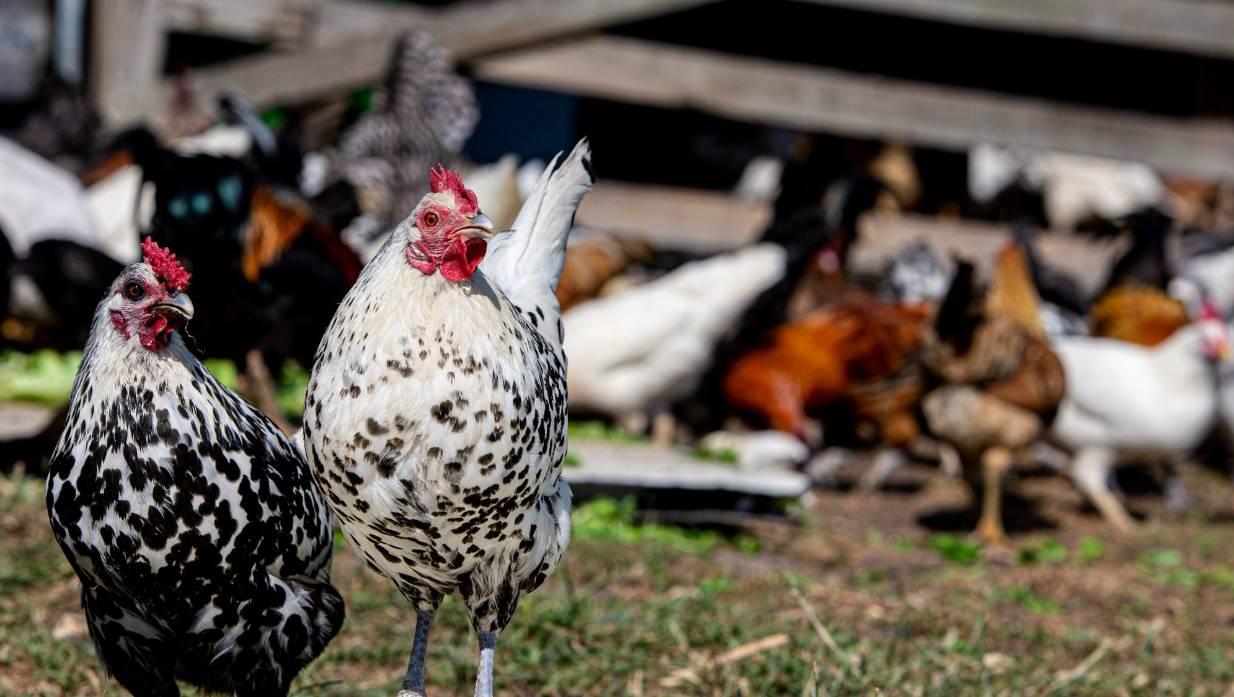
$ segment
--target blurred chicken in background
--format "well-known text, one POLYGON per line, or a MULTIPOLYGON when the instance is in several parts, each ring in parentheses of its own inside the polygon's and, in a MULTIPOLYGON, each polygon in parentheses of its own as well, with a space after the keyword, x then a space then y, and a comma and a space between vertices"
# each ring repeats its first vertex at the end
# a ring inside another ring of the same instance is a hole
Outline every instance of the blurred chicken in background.
POLYGON ((893 446, 906 447, 918 436, 910 407, 870 387, 909 368, 920 344, 930 309, 925 305, 894 305, 870 299, 853 298, 813 312, 774 331, 765 346, 751 350, 733 362, 723 382, 727 405, 756 424, 793 434, 812 447, 821 445, 822 427, 810 421, 810 414, 842 401, 858 414, 873 419, 887 442, 893 446))
MULTIPOLYGON (((565 346, 569 356, 568 379, 571 412, 602 415, 622 422, 629 430, 641 432, 676 401, 692 395, 709 364, 716 345, 760 293, 783 277, 785 252, 776 244, 763 244, 687 264, 658 279, 605 298, 578 305, 564 315, 565 346)), ((656 436, 662 443, 671 440, 673 429, 659 428, 656 436)))
POLYGON ((1111 270, 1104 290, 1090 309, 1089 316, 1093 336, 1114 338, 1145 346, 1157 346, 1190 321, 1184 303, 1167 294, 1166 289, 1171 279, 1167 240, 1174 227, 1174 220, 1159 209, 1149 208, 1130 214, 1122 221, 1132 236, 1132 246, 1117 262, 1111 270))
POLYGON ((1175 502, 1180 499, 1179 481, 1171 475, 1179 461, 1193 452, 1211 432, 1217 416, 1217 369, 1229 356, 1227 328, 1213 302, 1203 301, 1200 317, 1153 348, 1110 339, 1075 337, 1058 340, 1054 345, 1067 373, 1067 390, 1050 431, 1050 439, 1074 454, 1067 472, 1100 512, 1119 531, 1128 531, 1134 522, 1110 488, 1114 466, 1129 460, 1157 459, 1167 466, 1166 491, 1175 502))
POLYGON ((428 187, 427 172, 438 163, 452 164, 479 119, 479 111, 469 82, 457 75, 449 55, 429 32, 417 30, 403 34, 396 43, 383 87, 376 95, 372 110, 343 134, 338 154, 333 163, 334 176, 347 180, 357 191, 365 218, 352 233, 364 242, 386 233, 413 209, 428 187))
MULTIPOLYGON (((233 360, 251 381, 251 396, 265 412, 277 417, 270 376, 290 357, 305 367, 311 365, 316 346, 337 305, 359 274, 360 260, 334 229, 316 219, 309 204, 287 178, 294 167, 260 165, 282 163, 273 134, 259 131, 252 140, 259 151, 251 162, 233 157, 202 154, 184 155, 164 146, 146 129, 133 129, 119 136, 114 146, 127 152, 154 190, 149 232, 159 243, 174 249, 193 273, 198 305, 193 336, 205 355, 233 360)), ((247 128, 259 127, 248 118, 247 128)))
POLYGON ((563 311, 592 299, 599 295, 609 281, 635 264, 651 262, 656 252, 644 241, 634 238, 597 232, 593 232, 584 236, 576 237, 568 243, 564 266, 555 292, 563 311))
POLYGON ((1020 452, 1040 436, 1062 398, 1065 382, 1062 365, 1049 347, 1040 320, 1038 302, 1025 255, 1014 242, 1000 253, 989 292, 983 295, 977 287, 973 265, 960 261, 948 293, 942 303, 926 340, 924 363, 940 386, 924 397, 923 410, 930 433, 957 449, 965 477, 980 499, 980 516, 976 533, 989 543, 1003 543, 1006 539, 1002 516, 1003 479, 1020 452))

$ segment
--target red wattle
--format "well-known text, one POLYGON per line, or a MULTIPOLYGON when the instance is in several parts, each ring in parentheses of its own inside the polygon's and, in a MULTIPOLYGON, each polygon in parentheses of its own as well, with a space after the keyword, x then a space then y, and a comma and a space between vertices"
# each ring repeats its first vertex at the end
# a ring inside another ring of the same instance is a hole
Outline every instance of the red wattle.
POLYGON ((152 322, 147 325, 140 338, 142 345, 149 350, 153 351, 156 350, 166 343, 163 335, 166 334, 168 340, 175 327, 170 327, 167 318, 159 314, 152 322))
POLYGON ((443 277, 453 282, 468 280, 472 277, 485 255, 488 243, 484 240, 472 238, 468 239, 456 238, 455 242, 443 256, 439 267, 443 277))

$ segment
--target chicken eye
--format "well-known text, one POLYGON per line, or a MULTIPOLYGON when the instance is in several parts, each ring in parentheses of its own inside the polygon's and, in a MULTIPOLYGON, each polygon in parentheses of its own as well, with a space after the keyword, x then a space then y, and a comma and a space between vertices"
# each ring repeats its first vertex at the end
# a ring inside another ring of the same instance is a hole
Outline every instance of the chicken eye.
POLYGON ((435 227, 439 221, 439 217, 434 211, 429 211, 424 214, 423 219, 424 224, 428 227, 435 227))
POLYGON ((145 289, 140 283, 134 282, 129 282, 125 287, 124 292, 127 298, 132 301, 140 301, 145 295, 145 289))

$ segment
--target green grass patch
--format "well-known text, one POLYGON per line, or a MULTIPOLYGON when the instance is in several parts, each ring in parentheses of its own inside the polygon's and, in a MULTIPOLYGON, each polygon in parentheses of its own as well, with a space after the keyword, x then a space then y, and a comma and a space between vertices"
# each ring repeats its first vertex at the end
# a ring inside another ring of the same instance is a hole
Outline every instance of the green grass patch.
POLYGON ((949 563, 966 566, 974 565, 980 560, 982 548, 980 544, 964 537, 944 533, 929 536, 927 542, 928 546, 939 554, 945 560, 949 563))
POLYGON ((1056 540, 1047 539, 1037 543, 1023 546, 1018 552, 1018 561, 1022 564, 1060 564, 1067 561, 1069 554, 1066 546, 1056 540))
POLYGON ((1009 589, 996 591, 994 597, 996 602, 1018 605, 1035 614, 1053 614, 1058 612, 1060 607, 1057 602, 1039 595, 1030 588, 1022 585, 1016 585, 1009 589))
POLYGON ((633 498, 618 500, 599 497, 574 508, 572 535, 576 540, 599 540, 635 544, 649 543, 666 547, 678 552, 701 555, 710 552, 722 541, 722 536, 712 531, 699 531, 652 523, 636 523, 633 518, 637 507, 633 498))
POLYGON ((733 465, 739 464, 740 458, 739 454, 736 450, 729 448, 714 449, 698 446, 692 452, 693 457, 697 459, 733 465))
POLYGON ((30 354, 9 351, 0 355, 0 401, 26 402, 55 407, 68 402, 74 379, 82 358, 82 352, 60 353, 48 350, 41 350, 30 354))
POLYGON ((570 421, 568 428, 568 436, 572 439, 613 442, 618 443, 646 443, 650 440, 645 436, 638 434, 632 434, 617 426, 608 425, 600 421, 570 421))

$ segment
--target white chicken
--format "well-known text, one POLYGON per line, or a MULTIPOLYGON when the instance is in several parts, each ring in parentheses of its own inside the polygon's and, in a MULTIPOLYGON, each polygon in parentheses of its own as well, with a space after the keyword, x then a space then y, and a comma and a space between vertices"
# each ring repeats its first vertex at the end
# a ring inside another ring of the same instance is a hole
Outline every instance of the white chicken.
POLYGON ((1110 339, 1082 337, 1063 338, 1053 345, 1067 372, 1067 388, 1050 433, 1052 441, 1075 453, 1069 472, 1076 484, 1106 518, 1121 531, 1132 528, 1132 520, 1108 486, 1111 468, 1131 456, 1173 459, 1193 451, 1211 431, 1218 412, 1216 369, 1229 353, 1228 333, 1213 304, 1204 302, 1201 318, 1180 330, 1163 344, 1150 348, 1110 339))
POLYGON ((645 428, 648 419, 693 392, 709 365, 715 346, 760 293, 781 279, 785 271, 785 249, 779 245, 767 243, 688 264, 652 282, 577 306, 564 315, 570 401, 571 409, 613 417, 635 428, 645 428))
POLYGON ((1159 176, 1148 166, 1138 163, 1068 153, 982 144, 970 150, 969 191, 976 200, 987 202, 1008 186, 1020 181, 1044 195, 1047 218, 1055 229, 1071 229, 1091 215, 1111 220, 1161 202, 1165 195, 1165 187, 1159 176))
MULTIPOLYGON (((1169 284, 1169 294, 1183 302, 1192 311, 1204 298, 1208 298, 1223 317, 1231 317, 1234 313, 1234 246, 1225 246, 1186 255, 1178 263, 1178 274, 1169 284)), ((1198 242, 1202 243, 1205 236, 1197 236, 1198 242)))
POLYGON ((80 186, 71 173, 6 138, 0 138, 0 226, 17 256, 24 257, 35 242, 52 237, 68 240, 90 247, 98 248, 96 230, 80 186))

